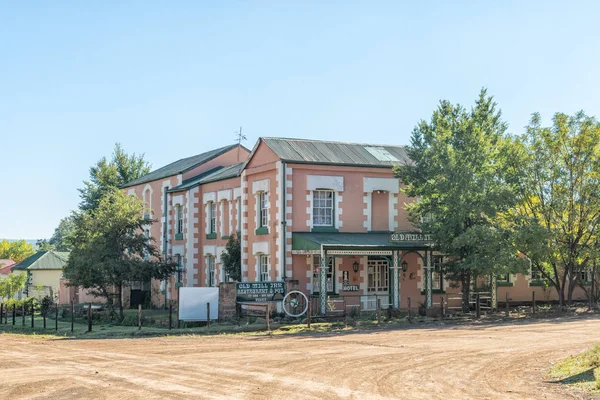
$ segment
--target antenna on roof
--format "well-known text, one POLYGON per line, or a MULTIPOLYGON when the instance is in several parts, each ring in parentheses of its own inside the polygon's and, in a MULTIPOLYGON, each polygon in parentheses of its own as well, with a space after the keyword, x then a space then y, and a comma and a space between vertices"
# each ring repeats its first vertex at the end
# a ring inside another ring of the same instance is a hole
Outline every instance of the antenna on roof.
POLYGON ((239 131, 235 131, 234 133, 236 134, 236 141, 238 145, 237 152, 237 161, 240 162, 240 149, 242 141, 243 141, 247 140, 246 136, 242 134, 242 128, 240 125, 239 131))

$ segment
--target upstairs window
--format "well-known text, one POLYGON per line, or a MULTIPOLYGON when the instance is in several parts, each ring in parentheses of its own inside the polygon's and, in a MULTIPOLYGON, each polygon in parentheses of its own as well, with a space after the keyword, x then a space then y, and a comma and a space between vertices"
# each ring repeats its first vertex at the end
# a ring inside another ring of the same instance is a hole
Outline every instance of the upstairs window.
POLYGON ((314 190, 313 193, 313 226, 326 226, 330 227, 333 226, 333 209, 334 211, 333 203, 334 195, 333 191, 329 190, 314 190))
POLYGON ((258 192, 258 214, 259 219, 258 223, 260 228, 264 227, 268 227, 269 221, 268 208, 269 200, 268 196, 268 192, 258 192))
POLYGON ((209 233, 214 234, 212 233, 216 233, 216 203, 214 202, 210 202, 209 205, 209 221, 210 225, 209 228, 209 233))
POLYGON ((183 209, 181 205, 177 205, 176 208, 176 222, 177 220, 176 233, 179 234, 183 234, 184 221, 183 220, 183 209))

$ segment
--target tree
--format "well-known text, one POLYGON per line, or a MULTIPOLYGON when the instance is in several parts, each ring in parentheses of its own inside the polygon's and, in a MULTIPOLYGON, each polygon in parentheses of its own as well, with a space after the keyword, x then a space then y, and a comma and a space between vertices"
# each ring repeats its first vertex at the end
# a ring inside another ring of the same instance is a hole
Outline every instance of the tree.
POLYGON ((69 216, 60 220, 58 227, 55 230, 52 236, 49 240, 49 244, 53 246, 56 251, 65 252, 69 252, 71 249, 71 237, 75 228, 73 216, 69 216))
POLYGON ((121 145, 116 143, 112 157, 109 161, 104 157, 90 168, 90 181, 84 181, 84 187, 78 191, 82 200, 79 207, 82 210, 88 210, 96 208, 101 198, 108 193, 117 190, 121 186, 138 178, 150 172, 150 164, 145 161, 143 154, 138 156, 135 154, 129 155, 122 149, 121 145))
POLYGON ((69 286, 80 286, 90 290, 93 295, 106 298, 108 307, 112 309, 115 302, 119 310, 119 318, 123 319, 122 295, 123 288, 137 281, 145 282, 153 279, 162 280, 168 279, 177 269, 177 263, 164 261, 159 250, 155 247, 153 238, 148 239, 143 233, 143 226, 148 223, 143 214, 144 206, 141 201, 120 191, 113 191, 102 197, 96 209, 75 213, 75 229, 72 241, 73 247, 67 264, 64 269, 64 277, 69 280, 69 286))
POLYGON ((27 280, 27 274, 23 273, 11 273, 4 279, 0 281, 0 298, 12 299, 18 292, 24 288, 27 280))
POLYGON ((241 281, 241 244, 238 232, 229 237, 228 241, 224 250, 221 255, 221 259, 222 265, 225 271, 226 276, 235 281, 241 281))
POLYGON ((424 232, 431 234, 436 249, 447 257, 444 266, 446 277, 461 284, 463 296, 463 310, 468 311, 471 282, 478 277, 501 273, 516 272, 523 270, 524 262, 518 258, 514 232, 503 223, 503 214, 513 206, 516 200, 514 192, 514 176, 506 161, 516 155, 511 140, 506 134, 506 125, 492 97, 483 89, 471 111, 443 100, 434 112, 430 122, 422 121, 414 128, 407 152, 413 163, 395 168, 396 174, 405 186, 403 190, 410 197, 419 199, 407 206, 413 224, 424 232))
POLYGON ((47 240, 45 239, 38 239, 36 243, 37 251, 55 250, 54 246, 47 240))
POLYGON ((530 234, 537 237, 537 241, 531 241, 521 249, 531 261, 533 269, 539 272, 558 292, 560 304, 564 305, 565 300, 570 303, 575 286, 581 282, 580 275, 597 263, 598 255, 598 241, 600 230, 600 198, 597 191, 600 186, 600 122, 582 112, 571 116, 561 113, 554 114, 551 127, 543 127, 539 113, 533 115, 525 133, 519 139, 525 156, 521 171, 520 203, 513 213, 517 224, 521 224, 530 234))
POLYGON ((29 257, 35 253, 32 245, 27 243, 25 240, 21 240, 12 242, 5 240, 0 242, 0 259, 10 259, 16 262, 19 262, 29 257))

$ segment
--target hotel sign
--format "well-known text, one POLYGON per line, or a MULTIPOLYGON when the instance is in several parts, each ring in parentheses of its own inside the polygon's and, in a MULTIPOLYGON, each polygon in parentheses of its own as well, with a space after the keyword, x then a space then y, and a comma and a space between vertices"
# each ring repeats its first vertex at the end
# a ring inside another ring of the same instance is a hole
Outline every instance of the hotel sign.
POLYGON ((236 302, 265 302, 282 300, 285 294, 285 289, 284 282, 250 282, 246 283, 236 283, 236 302))
POLYGON ((396 243, 405 243, 412 242, 410 243, 419 242, 431 242, 431 234, 425 234, 417 232, 395 232, 391 234, 390 233, 389 242, 396 243))
POLYGON ((360 290, 359 285, 343 284, 342 289, 342 291, 351 292, 357 292, 360 290))

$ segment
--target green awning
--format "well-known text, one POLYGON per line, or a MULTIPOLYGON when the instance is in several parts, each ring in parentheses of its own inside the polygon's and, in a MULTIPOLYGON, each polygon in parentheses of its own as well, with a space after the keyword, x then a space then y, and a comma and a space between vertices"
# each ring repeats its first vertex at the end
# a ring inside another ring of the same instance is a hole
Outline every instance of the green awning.
POLYGON ((390 233, 385 232, 367 233, 309 232, 292 232, 292 251, 320 251, 322 246, 328 249, 369 250, 405 250, 430 249, 430 246, 422 242, 413 242, 395 243, 390 241, 390 233))

